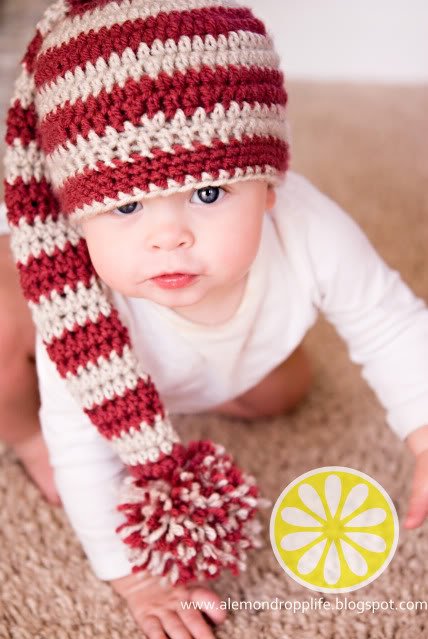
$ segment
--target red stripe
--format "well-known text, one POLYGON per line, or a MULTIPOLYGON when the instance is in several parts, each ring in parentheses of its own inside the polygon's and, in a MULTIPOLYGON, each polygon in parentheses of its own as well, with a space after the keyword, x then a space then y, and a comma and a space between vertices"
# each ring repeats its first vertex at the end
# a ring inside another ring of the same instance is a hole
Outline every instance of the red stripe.
POLYGON ((20 139, 25 146, 36 139, 37 116, 34 103, 31 103, 28 108, 23 108, 21 103, 17 98, 8 110, 6 127, 7 125, 6 135, 5 139, 7 144, 11 145, 16 138, 20 139))
POLYGON ((40 49, 43 42, 43 37, 40 31, 38 29, 30 42, 28 46, 24 56, 21 61, 26 67, 27 71, 31 74, 34 72, 34 68, 37 55, 40 49))
MULTIPOLYGON (((152 479, 157 479, 161 477, 170 480, 177 466, 183 468, 186 460, 193 445, 191 441, 186 447, 180 442, 173 442, 171 453, 167 455, 161 451, 158 460, 155 462, 148 461, 144 464, 133 466, 128 466, 129 474, 140 480, 139 485, 144 486, 152 479)), ((205 449, 204 457, 216 451, 212 449, 209 451, 205 449)), ((210 440, 198 440, 201 444, 210 440)))
POLYGON ((8 220, 11 224, 18 225, 21 219, 25 220, 29 224, 33 224, 37 216, 43 221, 47 220, 47 215, 51 215, 53 220, 57 219, 59 212, 59 203, 52 191, 51 186, 44 177, 39 183, 33 176, 28 183, 24 183, 22 178, 18 177, 12 185, 4 180, 5 200, 8 220))
POLYGON ((168 39, 172 39, 177 43, 181 36, 202 36, 211 35, 217 38, 221 34, 227 34, 231 31, 243 30, 265 35, 266 31, 263 22, 254 17, 250 9, 243 7, 235 8, 213 7, 186 11, 162 12, 156 16, 151 16, 146 19, 139 18, 133 21, 129 20, 121 24, 116 24, 109 28, 103 28, 96 32, 83 33, 58 47, 51 48, 39 57, 35 74, 36 88, 55 80, 69 71, 73 71, 79 66, 85 67, 88 62, 95 63, 100 56, 107 60, 114 51, 120 56, 128 46, 135 52, 143 41, 150 47, 156 38, 164 42, 168 39))
POLYGON ((113 307, 108 317, 100 313, 95 323, 90 320, 83 327, 76 323, 72 331, 65 329, 64 335, 60 338, 55 338, 46 348, 50 358, 56 363, 58 371, 63 378, 68 371, 77 376, 78 366, 86 367, 89 361, 98 366, 97 359, 102 356, 109 361, 112 349, 121 357, 125 346, 131 347, 128 330, 120 321, 117 310, 113 307))
POLYGON ((114 169, 99 161, 95 170, 88 169, 65 182, 60 194, 63 212, 69 213, 86 204, 93 204, 94 200, 102 202, 105 197, 117 198, 119 192, 130 193, 135 186, 147 192, 151 182, 163 189, 168 189, 167 178, 174 179, 183 185, 185 176, 189 174, 199 180, 203 172, 209 172, 217 179, 220 169, 230 170, 233 177, 237 168, 268 164, 280 171, 285 171, 288 166, 288 144, 273 137, 243 136, 242 142, 233 139, 227 144, 215 139, 211 148, 200 144, 194 144, 194 150, 186 149, 178 145, 173 146, 175 152, 173 154, 153 149, 154 158, 143 157, 136 154, 131 155, 133 162, 114 160, 114 169))
POLYGON ((73 290, 77 290, 77 283, 82 282, 86 287, 90 287, 90 278, 96 274, 88 253, 86 242, 83 237, 75 247, 68 241, 62 252, 57 246, 52 256, 47 255, 43 250, 38 257, 30 257, 26 265, 18 263, 18 268, 20 272, 21 284, 26 298, 36 303, 40 303, 40 296, 44 295, 49 298, 54 289, 61 295, 65 285, 69 285, 73 290))
POLYGON ((186 73, 176 72, 172 77, 163 71, 155 80, 146 75, 139 81, 130 78, 123 87, 116 85, 110 93, 103 89, 97 97, 91 96, 84 101, 80 99, 73 105, 67 104, 46 116, 40 125, 40 136, 45 154, 52 153, 55 148, 69 141, 75 145, 78 135, 87 140, 90 130, 100 136, 104 135, 108 125, 118 131, 124 131, 126 121, 136 126, 141 125, 141 116, 146 115, 152 119, 160 110, 164 113, 166 120, 170 120, 174 117, 178 109, 182 109, 187 117, 191 117, 199 107, 203 107, 208 114, 213 111, 216 104, 221 103, 225 109, 229 108, 233 100, 242 106, 245 101, 253 106, 256 102, 269 106, 275 104, 285 106, 287 102, 287 94, 284 88, 284 77, 281 71, 258 67, 248 69, 244 67, 229 66, 216 68, 204 67, 199 71, 190 68, 186 73))
POLYGON ((150 376, 147 382, 140 378, 134 390, 127 389, 122 397, 117 395, 111 400, 106 399, 102 405, 98 405, 91 409, 83 409, 102 435, 109 439, 120 436, 122 431, 128 432, 132 426, 139 431, 140 423, 144 421, 152 427, 155 423, 154 419, 156 414, 160 413, 163 419, 165 415, 164 409, 158 394, 150 376))

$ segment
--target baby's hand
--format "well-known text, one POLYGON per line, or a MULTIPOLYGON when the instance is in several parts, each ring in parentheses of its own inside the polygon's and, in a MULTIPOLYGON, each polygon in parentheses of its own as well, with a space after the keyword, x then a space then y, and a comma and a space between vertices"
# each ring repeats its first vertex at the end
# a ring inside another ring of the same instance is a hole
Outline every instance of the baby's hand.
POLYGON ((214 639, 214 635, 202 614, 202 609, 216 623, 223 622, 226 617, 226 611, 219 608, 220 600, 217 594, 199 582, 195 582, 188 585, 161 585, 160 578, 146 574, 143 579, 135 574, 130 575, 111 581, 112 586, 127 602, 129 608, 138 625, 142 629, 149 639, 189 639, 193 638, 204 639, 214 639), (185 607, 180 603, 186 601, 192 601, 201 606, 200 610, 196 607, 185 607))
POLYGON ((428 513, 428 449, 425 449, 416 455, 416 462, 413 478, 412 492, 411 495, 409 509, 404 525, 407 528, 417 528, 423 523, 428 513))

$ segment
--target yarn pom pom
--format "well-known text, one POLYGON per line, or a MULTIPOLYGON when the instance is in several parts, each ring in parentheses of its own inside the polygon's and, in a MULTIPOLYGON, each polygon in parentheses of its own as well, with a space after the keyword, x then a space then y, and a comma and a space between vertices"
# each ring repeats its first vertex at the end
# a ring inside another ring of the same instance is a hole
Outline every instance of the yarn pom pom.
POLYGON ((254 518, 258 507, 271 506, 271 501, 259 497, 259 490, 253 477, 240 470, 223 446, 207 441, 192 441, 186 447, 178 443, 174 444, 173 452, 163 460, 167 469, 160 478, 158 472, 137 477, 134 468, 133 475, 125 478, 121 491, 119 511, 125 512, 126 521, 115 530, 127 545, 128 553, 133 573, 142 571, 161 576, 162 583, 176 584, 217 578, 225 567, 237 576, 241 570, 246 570, 246 556, 248 549, 262 547, 260 522, 254 518))

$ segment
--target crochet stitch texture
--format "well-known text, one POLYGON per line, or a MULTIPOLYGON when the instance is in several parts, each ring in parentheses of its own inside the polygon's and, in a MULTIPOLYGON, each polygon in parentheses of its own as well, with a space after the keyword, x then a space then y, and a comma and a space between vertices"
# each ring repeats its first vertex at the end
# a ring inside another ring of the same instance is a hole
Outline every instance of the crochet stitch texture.
POLYGON ((110 443, 130 472, 122 487, 118 509, 124 514, 124 523, 116 529, 125 544, 133 572, 151 572, 172 584, 214 578, 226 567, 235 575, 246 568, 247 550, 262 546, 256 508, 271 504, 261 496, 253 477, 240 470, 224 447, 207 440, 182 445, 152 380, 133 353, 128 331, 110 300, 108 288, 95 272, 78 221, 143 198, 255 178, 279 185, 290 163, 285 112, 287 96, 277 54, 262 22, 248 9, 230 0, 57 0, 45 11, 23 58, 7 119, 5 166, 5 198, 12 248, 25 298, 51 360, 92 423, 110 443))

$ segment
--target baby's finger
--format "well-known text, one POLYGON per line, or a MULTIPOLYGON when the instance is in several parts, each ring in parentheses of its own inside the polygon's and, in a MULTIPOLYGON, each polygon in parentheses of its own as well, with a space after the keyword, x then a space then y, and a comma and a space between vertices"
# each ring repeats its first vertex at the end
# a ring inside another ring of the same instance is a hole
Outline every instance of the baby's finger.
POLYGON ((428 482, 424 474, 417 466, 415 473, 408 512, 404 525, 407 528, 412 528, 419 527, 423 522, 428 512, 428 482))
POLYGON ((199 639, 214 639, 214 636, 211 630, 199 610, 178 608, 177 613, 192 633, 192 636, 196 637, 199 639))
POLYGON ((420 526, 424 521, 427 514, 427 510, 426 497, 418 495, 414 497, 413 496, 410 504, 409 509, 404 525, 407 528, 416 528, 420 526))
POLYGON ((159 620, 156 616, 152 615, 147 615, 141 614, 141 616, 137 614, 138 615, 134 615, 139 625, 149 639, 168 639, 163 631, 162 626, 159 620))
POLYGON ((185 625, 176 612, 166 610, 162 612, 162 622, 165 629, 171 639, 192 639, 192 635, 188 631, 185 625))
POLYGON ((220 607, 221 601, 218 595, 211 590, 201 587, 196 587, 190 594, 190 599, 200 605, 200 609, 210 617, 216 624, 224 621, 227 615, 226 611, 220 607), (206 601, 213 602, 213 605, 206 605, 206 601))

